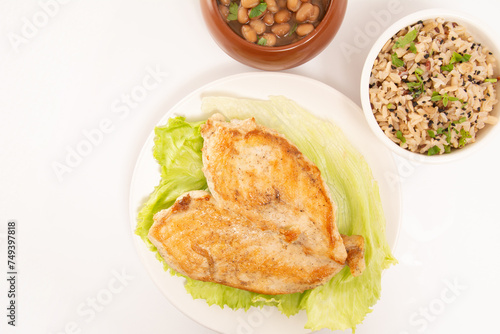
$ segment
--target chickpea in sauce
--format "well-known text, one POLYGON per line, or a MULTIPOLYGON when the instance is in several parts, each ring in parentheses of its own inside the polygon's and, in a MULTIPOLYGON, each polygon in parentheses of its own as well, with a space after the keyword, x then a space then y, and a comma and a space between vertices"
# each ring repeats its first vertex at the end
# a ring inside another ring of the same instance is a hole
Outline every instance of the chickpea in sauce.
POLYGON ((219 6, 219 10, 222 16, 228 23, 232 30, 249 42, 268 47, 287 45, 295 42, 306 36, 315 29, 323 17, 329 5, 330 0, 216 0, 219 6))

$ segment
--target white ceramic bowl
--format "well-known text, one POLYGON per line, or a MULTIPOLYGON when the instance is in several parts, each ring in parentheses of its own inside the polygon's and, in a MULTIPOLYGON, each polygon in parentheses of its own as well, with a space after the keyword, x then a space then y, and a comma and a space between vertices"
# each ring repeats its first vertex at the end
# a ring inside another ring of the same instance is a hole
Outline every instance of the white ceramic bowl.
MULTIPOLYGON (((500 53, 491 29, 486 24, 478 18, 473 18, 466 14, 448 9, 428 9, 411 14, 399 20, 390 26, 376 41, 372 47, 367 57, 362 71, 361 84, 360 88, 362 108, 370 128, 381 141, 391 150, 395 153, 403 157, 413 161, 425 163, 443 163, 457 160, 469 155, 482 147, 498 131, 499 125, 487 125, 476 134, 476 141, 462 148, 453 150, 447 154, 429 156, 424 154, 415 153, 401 147, 385 135, 375 119, 371 106, 369 95, 369 80, 374 61, 382 48, 387 41, 400 30, 421 20, 436 18, 440 17, 448 21, 454 21, 464 26, 473 37, 476 42, 479 42, 487 46, 496 58, 496 63, 495 74, 500 73, 500 53)), ((499 118, 500 116, 500 103, 497 103, 490 114, 499 118)), ((500 86, 497 83, 497 98, 499 98, 498 87, 500 86)))

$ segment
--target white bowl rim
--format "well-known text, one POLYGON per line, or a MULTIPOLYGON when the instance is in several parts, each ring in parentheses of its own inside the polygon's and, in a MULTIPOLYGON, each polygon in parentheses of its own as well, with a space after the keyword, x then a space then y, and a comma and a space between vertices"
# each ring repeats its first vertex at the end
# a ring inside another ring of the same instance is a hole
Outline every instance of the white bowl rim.
MULTIPOLYGON (((466 13, 456 10, 444 8, 431 8, 415 12, 401 18, 389 26, 377 39, 372 46, 366 58, 362 71, 360 86, 360 96, 363 112, 370 128, 381 141, 393 152, 404 158, 417 162, 435 164, 451 162, 466 157, 482 148, 489 138, 493 137, 498 131, 499 125, 489 126, 489 129, 481 129, 481 132, 486 132, 474 142, 460 149, 455 150, 451 153, 447 154, 428 156, 424 154, 416 153, 403 148, 386 136, 378 124, 373 115, 369 94, 369 80, 372 67, 375 60, 379 52, 387 41, 400 30, 421 20, 436 18, 440 17, 446 20, 452 20, 464 25, 476 41, 476 35, 481 35, 477 40, 484 44, 492 51, 496 58, 497 66, 496 72, 500 69, 499 62, 500 53, 497 46, 496 39, 490 31, 492 31, 486 23, 466 13)), ((494 109, 498 110, 500 107, 500 102, 494 109)))

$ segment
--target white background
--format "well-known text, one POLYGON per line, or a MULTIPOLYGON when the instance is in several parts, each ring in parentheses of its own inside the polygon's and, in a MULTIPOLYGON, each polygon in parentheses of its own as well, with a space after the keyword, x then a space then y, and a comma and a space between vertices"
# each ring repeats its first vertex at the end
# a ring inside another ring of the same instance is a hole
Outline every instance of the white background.
MULTIPOLYGON (((134 248, 128 213, 129 187, 134 165, 142 145, 158 120, 185 95, 204 84, 228 75, 257 70, 239 64, 220 50, 206 30, 197 0, 138 0, 75 0, 50 7, 51 16, 44 22, 42 5, 53 1, 0 1, 0 333, 212 333, 175 309, 158 290, 146 272, 134 248), (18 249, 17 327, 7 326, 6 236, 8 220, 16 220, 18 249), (102 134, 81 160, 73 160, 71 170, 57 175, 53 165, 61 164, 99 128, 102 134), (146 79, 147 96, 127 107, 123 99, 155 71, 157 81, 146 79), (104 305, 93 302, 98 295, 109 297, 104 305), (30 22, 39 25, 29 29, 30 22)), ((403 208, 400 236, 395 255, 400 263, 386 272, 383 278, 382 298, 358 329, 356 333, 457 333, 498 332, 500 255, 499 135, 479 152, 463 161, 439 166, 419 166, 395 157, 401 176, 403 208)), ((325 51, 307 64, 285 72, 308 76, 332 86, 359 104, 359 81, 364 58, 379 32, 404 15, 433 6, 436 1, 392 1, 396 9, 387 16, 389 1, 350 0, 344 22, 337 36, 325 51), (343 50, 347 47, 354 52, 348 57, 343 50), (371 27, 371 36, 362 32, 371 27)), ((458 9, 483 18, 500 37, 499 3, 493 0, 458 1, 439 1, 438 6, 458 9)))

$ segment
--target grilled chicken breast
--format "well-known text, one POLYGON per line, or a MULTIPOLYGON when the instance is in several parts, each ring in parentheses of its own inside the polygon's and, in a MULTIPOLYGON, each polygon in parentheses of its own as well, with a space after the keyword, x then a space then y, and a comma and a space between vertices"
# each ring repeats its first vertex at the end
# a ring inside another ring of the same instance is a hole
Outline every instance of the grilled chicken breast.
POLYGON ((326 257, 304 251, 304 247, 299 243, 290 242, 290 234, 275 225, 263 220, 251 220, 219 205, 209 193, 202 191, 193 191, 182 195, 170 209, 161 211, 154 216, 155 224, 150 231, 149 237, 160 252, 162 256, 173 269, 194 279, 214 282, 259 293, 270 294, 292 293, 313 288, 323 283, 344 266, 326 257))
POLYGON ((340 236, 335 223, 335 207, 319 169, 282 135, 256 123, 254 119, 225 121, 218 115, 214 115, 202 126, 201 133, 204 139, 203 154, 203 171, 206 177, 210 193, 196 191, 183 194, 171 208, 157 213, 148 237, 158 249, 165 260, 173 269, 194 279, 209 281, 264 294, 278 294, 300 292, 323 284, 341 270, 346 263, 350 265, 352 275, 359 275, 364 268, 364 239, 359 236, 340 236))
POLYGON ((214 115, 202 128, 201 133, 204 139, 203 154, 203 169, 210 191, 218 203, 251 219, 262 218, 273 222, 281 228, 296 231, 298 242, 314 253, 327 256, 343 265, 347 256, 343 242, 335 224, 335 207, 319 169, 300 152, 297 147, 276 131, 257 124, 254 119, 224 121, 220 119, 220 115, 214 115))

